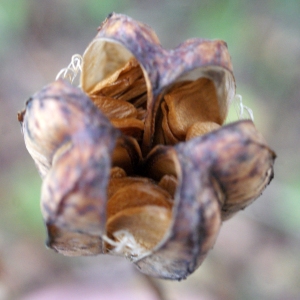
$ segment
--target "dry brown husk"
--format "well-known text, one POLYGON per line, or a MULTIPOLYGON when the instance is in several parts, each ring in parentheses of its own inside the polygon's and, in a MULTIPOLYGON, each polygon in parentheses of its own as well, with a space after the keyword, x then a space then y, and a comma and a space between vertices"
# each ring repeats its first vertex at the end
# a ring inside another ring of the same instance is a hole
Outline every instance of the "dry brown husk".
POLYGON ((217 40, 190 39, 173 50, 164 50, 154 32, 147 26, 123 15, 113 14, 103 22, 96 37, 84 52, 81 79, 81 89, 73 87, 62 79, 50 84, 34 95, 27 103, 25 110, 17 116, 22 125, 26 147, 34 160, 43 179, 41 206, 48 233, 48 246, 65 255, 73 256, 106 253, 125 256, 134 262, 143 273, 162 278, 179 280, 185 278, 198 267, 214 244, 222 222, 244 208, 257 198, 272 178, 275 155, 250 120, 241 121, 224 126, 230 102, 235 93, 235 83, 229 54, 225 42, 217 40))

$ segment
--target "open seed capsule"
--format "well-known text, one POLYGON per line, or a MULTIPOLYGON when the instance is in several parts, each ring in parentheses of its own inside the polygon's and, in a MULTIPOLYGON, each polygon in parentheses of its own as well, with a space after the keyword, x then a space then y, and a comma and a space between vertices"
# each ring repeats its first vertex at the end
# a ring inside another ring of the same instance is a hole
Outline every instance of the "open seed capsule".
POLYGON ((103 22, 96 36, 84 53, 80 88, 73 87, 63 80, 58 80, 42 89, 27 102, 25 110, 18 115, 23 131, 26 146, 37 166, 43 180, 41 206, 48 233, 48 246, 65 255, 92 255, 103 253, 122 255, 130 259, 143 273, 160 278, 179 280, 185 278, 198 267, 214 244, 222 222, 247 206, 258 197, 273 177, 274 152, 270 149, 251 121, 241 121, 224 126, 230 101, 235 95, 235 81, 229 54, 225 42, 217 40, 191 39, 172 50, 163 49, 151 28, 124 15, 112 14, 103 22))

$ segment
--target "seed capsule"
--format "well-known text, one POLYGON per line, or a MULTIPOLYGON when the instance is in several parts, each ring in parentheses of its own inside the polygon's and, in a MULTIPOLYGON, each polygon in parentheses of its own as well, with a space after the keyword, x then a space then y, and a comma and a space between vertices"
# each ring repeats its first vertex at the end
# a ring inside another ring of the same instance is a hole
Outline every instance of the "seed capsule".
POLYGON ((83 57, 80 89, 73 87, 65 81, 59 80, 50 84, 37 93, 27 102, 25 110, 18 114, 18 119, 22 126, 26 146, 37 166, 43 180, 41 206, 48 233, 48 246, 65 255, 73 256, 106 253, 126 256, 145 274, 161 278, 179 280, 185 278, 197 269, 215 243, 222 222, 246 207, 259 196, 272 178, 275 155, 250 120, 224 125, 230 101, 235 96, 235 81, 226 42, 215 40, 191 39, 172 50, 163 49, 151 28, 124 15, 112 14, 104 21, 95 38, 87 48, 83 57))

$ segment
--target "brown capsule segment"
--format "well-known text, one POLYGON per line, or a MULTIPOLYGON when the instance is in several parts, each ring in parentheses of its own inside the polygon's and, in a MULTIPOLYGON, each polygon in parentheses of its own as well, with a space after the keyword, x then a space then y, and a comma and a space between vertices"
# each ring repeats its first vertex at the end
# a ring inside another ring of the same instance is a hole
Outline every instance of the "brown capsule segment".
POLYGON ((202 137, 195 138, 185 143, 176 145, 174 149, 167 147, 157 147, 148 157, 148 164, 149 176, 156 174, 160 179, 166 173, 171 173, 175 171, 178 179, 178 184, 175 194, 172 226, 159 246, 152 250, 152 254, 136 262, 141 271, 152 276, 171 279, 183 279, 195 270, 201 263, 214 244, 222 221, 249 204, 260 194, 272 178, 274 158, 274 153, 269 149, 251 121, 241 121, 226 126, 202 137), (157 167, 159 172, 154 172, 157 167))
POLYGON ((149 172, 149 176, 156 174, 158 179, 161 178, 161 182, 168 176, 175 173, 178 182, 174 198, 173 210, 173 219, 170 227, 160 242, 151 252, 147 257, 142 258, 136 262, 137 266, 143 273, 160 278, 177 280, 184 279, 198 267, 214 244, 221 225, 221 212, 218 199, 218 195, 215 190, 205 171, 198 168, 193 161, 177 152, 174 148, 161 146, 154 149, 148 158, 147 165, 149 172), (154 172, 157 167, 159 172, 154 172))
POLYGON ((107 200, 106 189, 108 182, 108 176, 110 172, 111 163, 110 158, 111 154, 106 145, 99 145, 84 143, 84 145, 75 145, 58 158, 48 173, 43 182, 41 196, 41 206, 44 219, 47 224, 54 224, 59 227, 92 235, 99 236, 104 233, 106 218, 105 204, 107 200))
POLYGON ((111 166, 111 158, 119 132, 111 125, 106 117, 93 105, 91 101, 80 89, 73 87, 64 81, 60 80, 47 86, 39 92, 35 94, 27 104, 22 122, 24 137, 27 149, 34 159, 43 178, 43 183, 41 197, 41 205, 43 216, 49 232, 49 246, 65 254, 76 255, 101 253, 102 248, 94 245, 99 245, 99 237, 105 232, 106 214, 105 206, 106 200, 106 188, 111 166), (68 246, 73 250, 68 251, 68 246), (90 237, 84 237, 83 233, 90 237), (77 238, 77 246, 74 245, 77 238), (78 246, 81 242, 82 247, 78 246), (85 247, 86 251, 81 250, 85 247))
POLYGON ((98 90, 97 86, 101 81, 106 80, 115 81, 124 68, 123 74, 129 70, 130 65, 135 65, 131 62, 133 57, 135 58, 142 70, 145 78, 148 91, 151 90, 157 80, 157 75, 153 70, 153 64, 157 50, 160 46, 159 41, 153 30, 144 24, 138 22, 127 16, 113 13, 104 21, 97 35, 87 48, 84 54, 81 79, 81 85, 84 91, 90 93, 98 90), (145 57, 145 48, 149 49, 145 57), (116 78, 109 79, 111 75, 116 78), (120 73, 115 73, 116 71, 120 73))
POLYGON ((184 42, 172 52, 168 60, 170 64, 175 64, 171 67, 161 63, 160 73, 161 85, 160 95, 156 98, 151 117, 151 131, 155 127, 154 138, 154 145, 161 143, 163 141, 167 144, 172 145, 176 144, 177 140, 182 141, 186 139, 187 132, 196 122, 215 122, 221 125, 226 118, 228 112, 229 104, 235 93, 235 83, 230 56, 225 42, 218 40, 213 41, 200 39, 192 39, 184 42), (193 54, 189 51, 193 48, 193 54), (191 87, 185 91, 186 87, 191 87), (180 63, 177 62, 180 57, 180 63))
POLYGON ((94 106, 89 98, 78 88, 74 87, 62 80, 58 80, 46 86, 27 101, 25 110, 23 111, 22 128, 26 147, 33 158, 42 177, 46 175, 51 166, 52 159, 56 150, 62 146, 62 144, 67 143, 75 139, 80 133, 85 132, 86 138, 95 139, 99 139, 96 128, 106 128, 108 134, 113 138, 117 134, 109 123, 108 119, 94 106))
POLYGON ((236 212, 246 207, 258 197, 273 178, 273 166, 276 155, 267 145, 263 137, 257 130, 252 121, 246 120, 232 123, 212 132, 208 135, 195 138, 187 142, 183 148, 181 144, 177 146, 178 152, 184 152, 191 156, 191 160, 198 164, 202 168, 207 168, 212 176, 218 183, 225 197, 222 207, 222 219, 227 219, 236 212))

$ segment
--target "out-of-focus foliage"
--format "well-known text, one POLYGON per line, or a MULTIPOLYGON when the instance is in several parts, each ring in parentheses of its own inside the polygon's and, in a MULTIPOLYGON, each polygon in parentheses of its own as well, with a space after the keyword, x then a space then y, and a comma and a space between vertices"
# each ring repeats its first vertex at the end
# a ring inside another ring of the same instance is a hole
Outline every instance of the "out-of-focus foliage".
MULTIPOLYGON (((82 1, 60 0, 47 1, 29 0, 0 0, 0 82, 0 206, 0 299, 116 299, 158 299, 150 285, 131 269, 131 265, 116 258, 66 258, 47 250, 44 245, 44 230, 39 205, 40 180, 31 159, 27 153, 16 117, 16 112, 23 108, 25 100, 37 90, 54 79, 59 70, 68 65, 72 54, 82 53, 96 33, 96 29, 108 14, 113 11, 127 14, 150 25, 157 32, 164 47, 170 48, 191 37, 218 38, 227 41, 232 58, 237 84, 237 92, 243 96, 244 104, 253 109, 256 124, 278 156, 275 166, 275 179, 260 199, 247 210, 224 224, 216 245, 200 269, 186 281, 180 283, 158 282, 170 299, 300 299, 300 233, 300 160, 299 156, 300 140, 300 23, 299 18, 300 4, 298 0, 285 1, 191 0, 140 1, 136 0, 117 1, 91 0, 82 1)), ((237 116, 233 107, 228 119, 235 120, 237 116)))

